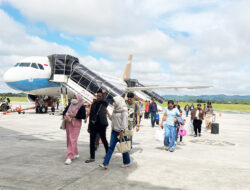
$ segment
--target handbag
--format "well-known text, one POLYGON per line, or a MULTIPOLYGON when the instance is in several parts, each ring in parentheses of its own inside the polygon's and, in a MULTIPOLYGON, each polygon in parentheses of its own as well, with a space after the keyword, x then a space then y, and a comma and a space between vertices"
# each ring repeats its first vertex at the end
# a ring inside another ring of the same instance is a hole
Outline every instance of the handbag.
POLYGON ((127 136, 132 137, 133 135, 133 130, 131 130, 125 129, 124 135, 127 136))
POLYGON ((66 128, 66 122, 64 118, 61 123, 60 129, 65 130, 66 128))
POLYGON ((130 151, 131 149, 131 141, 125 141, 125 139, 120 139, 120 141, 116 146, 119 152, 121 153, 125 153, 130 151))
POLYGON ((180 136, 186 136, 187 132, 185 129, 180 129, 178 133, 180 136))
POLYGON ((95 114, 91 120, 91 122, 93 125, 96 124, 98 116, 100 110, 102 105, 100 105, 100 106, 97 113, 96 112, 96 116, 95 114))

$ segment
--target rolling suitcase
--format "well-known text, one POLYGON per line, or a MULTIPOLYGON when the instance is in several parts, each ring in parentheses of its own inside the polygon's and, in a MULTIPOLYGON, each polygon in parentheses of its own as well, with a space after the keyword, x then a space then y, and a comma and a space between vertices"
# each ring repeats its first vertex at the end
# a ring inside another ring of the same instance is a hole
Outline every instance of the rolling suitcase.
POLYGON ((211 126, 211 134, 219 134, 219 123, 212 123, 211 126))

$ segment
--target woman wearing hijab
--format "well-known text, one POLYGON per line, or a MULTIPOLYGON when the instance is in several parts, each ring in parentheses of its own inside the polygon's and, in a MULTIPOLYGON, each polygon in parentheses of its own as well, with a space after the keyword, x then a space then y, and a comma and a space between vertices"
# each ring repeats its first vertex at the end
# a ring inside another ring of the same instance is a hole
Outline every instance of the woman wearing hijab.
MULTIPOLYGON (((110 146, 108 151, 104 159, 104 160, 103 164, 99 165, 101 167, 105 169, 107 169, 107 167, 114 151, 116 145, 119 141, 118 136, 122 139, 124 138, 124 132, 128 127, 128 109, 124 99, 122 97, 118 96, 117 96, 113 98, 115 99, 114 100, 113 107, 114 105, 114 110, 111 117, 112 125, 112 131, 111 135, 110 146)), ((122 167, 128 167, 130 164, 130 159, 129 152, 125 152, 127 153, 123 153, 123 163, 122 167)))
POLYGON ((76 94, 77 95, 74 95, 72 100, 70 104, 66 107, 63 113, 63 116, 66 122, 67 145, 67 149, 68 153, 66 159, 65 164, 68 165, 72 163, 72 160, 79 158, 78 150, 77 145, 78 137, 80 133, 82 123, 82 119, 86 119, 86 112, 85 107, 84 107, 82 98, 80 95, 76 94))

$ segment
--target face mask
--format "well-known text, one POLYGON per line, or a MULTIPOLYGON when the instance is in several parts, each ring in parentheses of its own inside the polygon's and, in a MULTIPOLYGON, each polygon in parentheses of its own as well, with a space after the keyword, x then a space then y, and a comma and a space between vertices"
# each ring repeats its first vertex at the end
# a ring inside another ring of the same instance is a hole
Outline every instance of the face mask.
POLYGON ((78 100, 77 99, 73 99, 72 102, 73 106, 74 105, 78 104, 78 100))

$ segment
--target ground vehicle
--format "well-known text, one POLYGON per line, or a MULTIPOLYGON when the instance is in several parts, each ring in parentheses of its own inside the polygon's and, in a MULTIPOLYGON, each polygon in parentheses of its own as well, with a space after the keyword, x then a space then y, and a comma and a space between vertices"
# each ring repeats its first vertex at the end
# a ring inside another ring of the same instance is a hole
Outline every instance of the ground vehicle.
POLYGON ((10 110, 9 102, 10 104, 10 100, 8 97, 7 100, 4 96, 4 98, 1 98, 0 101, 0 111, 3 111, 4 112, 8 110, 9 108, 10 110))
POLYGON ((4 102, 0 102, 0 111, 6 111, 10 108, 9 107, 8 103, 4 102))

